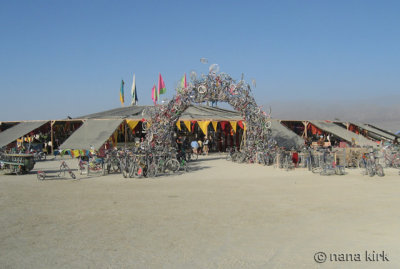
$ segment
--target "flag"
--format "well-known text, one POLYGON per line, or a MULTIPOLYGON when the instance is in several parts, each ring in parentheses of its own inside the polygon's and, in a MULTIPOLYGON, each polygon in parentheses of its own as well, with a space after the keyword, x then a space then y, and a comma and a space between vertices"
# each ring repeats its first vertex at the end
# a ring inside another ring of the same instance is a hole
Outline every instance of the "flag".
POLYGON ((158 94, 162 94, 166 93, 166 89, 165 84, 162 78, 161 74, 159 74, 158 89, 158 94))
POLYGON ((132 100, 131 101, 131 105, 136 105, 138 101, 137 93, 136 89, 135 74, 133 75, 133 79, 131 91, 132 100))
POLYGON ((121 83, 120 94, 120 100, 123 107, 124 104, 124 82, 122 79, 121 83))
POLYGON ((185 73, 181 80, 180 88, 183 89, 187 88, 187 86, 186 73, 185 73))
POLYGON ((154 83, 152 90, 152 99, 155 105, 157 103, 158 97, 158 93, 156 89, 156 85, 154 83))

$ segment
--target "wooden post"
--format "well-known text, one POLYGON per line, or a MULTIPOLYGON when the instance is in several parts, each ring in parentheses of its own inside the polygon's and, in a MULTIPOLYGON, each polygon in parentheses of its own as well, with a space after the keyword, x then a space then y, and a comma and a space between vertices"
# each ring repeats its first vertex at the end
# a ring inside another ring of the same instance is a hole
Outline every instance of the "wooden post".
POLYGON ((307 128, 309 123, 310 122, 304 121, 302 122, 304 126, 304 130, 303 135, 305 138, 308 138, 307 132, 307 128))
POLYGON ((126 120, 124 120, 124 124, 125 136, 124 134, 125 138, 125 150, 127 147, 127 143, 128 137, 127 136, 128 132, 127 131, 127 127, 126 120))

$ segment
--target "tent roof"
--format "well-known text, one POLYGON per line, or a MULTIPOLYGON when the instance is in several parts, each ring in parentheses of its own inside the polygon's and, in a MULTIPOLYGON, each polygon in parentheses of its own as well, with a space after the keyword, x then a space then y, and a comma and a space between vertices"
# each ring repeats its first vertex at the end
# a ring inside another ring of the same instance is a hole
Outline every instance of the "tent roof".
POLYGON ((84 121, 81 127, 76 130, 60 147, 60 149, 81 149, 90 150, 92 145, 95 150, 101 149, 100 148, 109 138, 119 126, 122 123, 123 119, 88 119, 84 121))
POLYGON ((304 139, 289 129, 285 126, 281 124, 279 120, 271 119, 271 124, 272 138, 276 140, 278 144, 279 147, 286 147, 284 148, 289 149, 293 148, 298 149, 304 146, 304 139))
MULTIPOLYGON (((242 120, 241 114, 238 112, 230 110, 220 108, 201 105, 191 105, 181 114, 180 120, 228 120, 242 120)), ((150 106, 131 106, 129 107, 124 107, 91 114, 79 117, 77 118, 82 119, 136 119, 140 120, 143 118, 147 118, 146 115, 141 114, 145 108, 150 106)))
POLYGON ((28 121, 26 122, 22 122, 0 133, 0 147, 6 146, 7 145, 19 138, 40 127, 50 121, 28 121))
POLYGON ((213 107, 201 105, 190 105, 181 115, 180 120, 212 120, 219 121, 228 120, 226 121, 233 120, 243 120, 243 118, 239 112, 234 111, 221 108, 217 107, 213 107))
POLYGON ((385 132, 372 126, 361 123, 355 123, 351 122, 351 124, 353 124, 365 130, 366 130, 386 139, 394 140, 396 136, 393 134, 388 133, 390 132, 385 132))
POLYGON ((130 119, 134 118, 143 119, 142 112, 147 106, 130 106, 128 107, 123 107, 109 110, 95 113, 79 117, 76 118, 79 119, 119 119, 130 118, 130 119))
POLYGON ((310 123, 314 125, 318 128, 322 130, 333 134, 347 141, 348 142, 352 142, 353 137, 354 138, 356 145, 363 146, 376 146, 378 145, 374 142, 362 136, 347 130, 344 128, 339 126, 332 122, 324 121, 310 121, 310 123))

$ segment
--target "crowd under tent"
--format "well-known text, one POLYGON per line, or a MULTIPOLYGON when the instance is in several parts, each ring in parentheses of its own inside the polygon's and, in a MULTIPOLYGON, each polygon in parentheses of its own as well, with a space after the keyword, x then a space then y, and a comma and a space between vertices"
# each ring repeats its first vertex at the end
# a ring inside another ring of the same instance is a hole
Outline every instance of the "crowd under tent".
POLYGON ((0 148, 6 146, 20 138, 25 136, 33 132, 47 123, 49 123, 49 121, 28 121, 24 122, 21 122, 13 127, 9 128, 4 131, 0 133, 0 148))
POLYGON ((311 124, 319 129, 332 134, 342 139, 351 144, 352 144, 354 141, 355 145, 363 147, 366 146, 373 146, 374 148, 378 144, 360 135, 347 130, 345 128, 341 127, 334 123, 329 121, 310 121, 309 124, 311 124))

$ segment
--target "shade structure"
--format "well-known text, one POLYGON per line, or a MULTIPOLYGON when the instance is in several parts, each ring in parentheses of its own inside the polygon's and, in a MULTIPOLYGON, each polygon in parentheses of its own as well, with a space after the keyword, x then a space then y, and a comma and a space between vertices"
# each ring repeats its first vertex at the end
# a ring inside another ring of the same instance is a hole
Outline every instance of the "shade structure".
POLYGON ((378 145, 374 142, 362 136, 347 130, 345 128, 341 127, 336 124, 332 122, 326 121, 310 121, 311 124, 324 131, 332 134, 346 141, 351 143, 354 140, 357 146, 366 147, 371 146, 373 147, 378 145))
POLYGON ((72 149, 89 150, 92 148, 98 150, 110 137, 114 132, 120 125, 124 119, 88 119, 84 121, 83 125, 72 134, 60 147, 60 149, 72 149))
POLYGON ((304 139, 291 130, 285 126, 281 124, 279 120, 271 119, 271 131, 272 137, 277 143, 279 147, 283 147, 287 149, 300 149, 305 146, 304 145, 304 139))
POLYGON ((396 136, 393 134, 388 133, 390 132, 385 132, 378 129, 372 126, 367 125, 362 123, 356 123, 352 122, 350 123, 361 128, 367 131, 370 135, 372 134, 379 139, 392 140, 394 140, 396 136))
POLYGON ((50 121, 28 121, 26 122, 22 122, 0 133, 0 148, 6 146, 21 137, 26 135, 32 131, 40 127, 49 122, 50 121))

